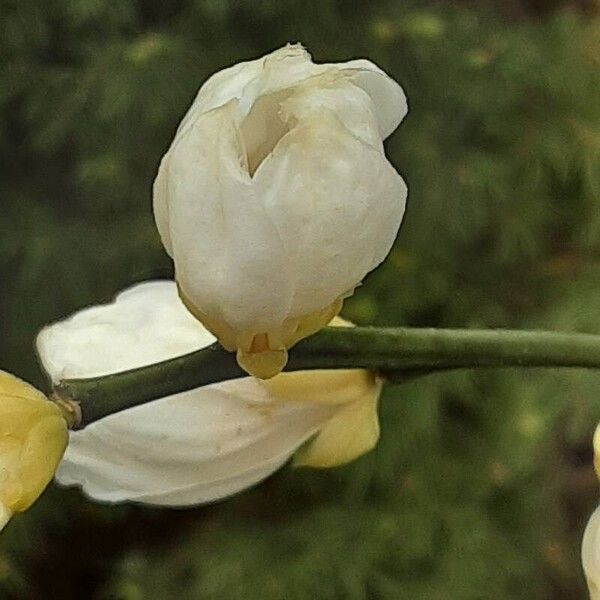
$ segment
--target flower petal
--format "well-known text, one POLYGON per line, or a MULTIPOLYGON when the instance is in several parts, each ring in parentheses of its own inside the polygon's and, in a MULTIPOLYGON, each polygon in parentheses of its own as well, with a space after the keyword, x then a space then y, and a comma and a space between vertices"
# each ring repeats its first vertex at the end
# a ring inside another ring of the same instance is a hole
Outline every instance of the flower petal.
POLYGON ((181 122, 177 131, 177 136, 184 133, 194 120, 201 114, 222 106, 236 99, 237 118, 241 121, 249 112, 256 100, 261 96, 275 93, 280 90, 290 87, 318 73, 318 66, 313 64, 310 56, 300 44, 289 44, 258 59, 239 63, 215 73, 202 85, 188 112, 181 122))
POLYGON ((6 526, 12 517, 13 513, 4 503, 0 501, 0 532, 6 526))
POLYGON ((19 397, 21 398, 36 397, 42 400, 47 400, 44 394, 28 383, 10 373, 0 370, 0 391, 3 395, 19 397))
POLYGON ((379 438, 379 423, 377 411, 378 401, 381 385, 374 385, 363 397, 342 406, 335 414, 320 430, 314 439, 298 451, 294 460, 295 466, 307 466, 319 468, 327 468, 345 464, 359 457, 374 448, 379 438))
POLYGON ((238 492, 264 479, 281 466, 302 443, 314 434, 333 413, 332 407, 312 403, 271 406, 266 392, 254 380, 246 379, 202 388, 160 400, 113 415, 71 434, 70 444, 57 474, 58 481, 66 485, 81 484, 85 493, 98 500, 109 502, 129 500, 172 506, 210 502, 238 492))
POLYGON ((354 83, 368 93, 374 103, 379 125, 379 129, 382 139, 386 139, 400 124, 408 112, 408 102, 402 87, 382 70, 369 60, 363 59, 358 59, 339 65, 340 70, 349 76, 354 83))
POLYGON ((407 192, 406 186, 385 157, 382 138, 392 132, 408 111, 402 88, 373 63, 363 59, 342 63, 316 64, 300 44, 289 45, 254 61, 238 64, 211 77, 200 89, 159 168, 154 187, 154 213, 163 244, 174 261, 177 281, 186 306, 219 340, 225 348, 237 352, 238 362, 247 372, 265 378, 280 372, 287 360, 287 350, 300 339, 322 328, 366 275, 382 261, 390 249, 403 216, 407 192))

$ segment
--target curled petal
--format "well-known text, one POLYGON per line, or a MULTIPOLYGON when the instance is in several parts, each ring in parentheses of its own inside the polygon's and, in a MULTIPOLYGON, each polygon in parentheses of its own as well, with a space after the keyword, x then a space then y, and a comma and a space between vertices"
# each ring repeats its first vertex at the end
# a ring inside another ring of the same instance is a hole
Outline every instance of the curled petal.
POLYGON ((379 125, 379 129, 382 139, 386 139, 400 124, 408 112, 408 104, 406 96, 400 85, 372 62, 364 59, 360 59, 341 64, 340 68, 344 73, 348 74, 355 85, 361 87, 371 98, 374 103, 379 125))

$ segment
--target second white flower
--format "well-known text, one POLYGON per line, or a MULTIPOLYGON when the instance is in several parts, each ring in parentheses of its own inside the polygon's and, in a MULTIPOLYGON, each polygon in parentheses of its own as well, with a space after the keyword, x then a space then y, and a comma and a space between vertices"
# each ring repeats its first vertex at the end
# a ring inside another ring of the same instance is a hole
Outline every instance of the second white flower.
POLYGON ((382 141, 397 127, 408 109, 401 87, 370 61, 357 60, 339 64, 314 64, 301 45, 285 47, 257 60, 239 64, 215 74, 203 85, 163 159, 154 186, 154 214, 165 247, 174 260, 180 295, 192 313, 210 329, 227 349, 238 352, 238 361, 247 371, 260 377, 269 377, 280 371, 287 361, 287 348, 326 325, 340 309, 343 298, 351 294, 362 278, 385 258, 396 236, 404 211, 407 192, 404 182, 385 157, 382 141))

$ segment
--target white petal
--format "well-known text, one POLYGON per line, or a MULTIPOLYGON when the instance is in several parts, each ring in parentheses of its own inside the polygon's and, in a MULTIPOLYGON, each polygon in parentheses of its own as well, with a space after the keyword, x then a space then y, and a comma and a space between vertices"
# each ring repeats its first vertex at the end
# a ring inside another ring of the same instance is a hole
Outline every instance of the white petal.
POLYGON ((252 179, 243 169, 239 137, 229 104, 201 116, 175 143, 168 156, 171 211, 168 225, 178 280, 187 297, 211 318, 225 321, 233 328, 261 331, 278 327, 286 318, 318 311, 358 285, 365 275, 385 258, 394 240, 404 213, 407 191, 404 182, 385 157, 375 132, 375 119, 368 96, 353 84, 341 82, 333 86, 308 85, 283 104, 282 110, 297 123, 277 144, 272 153, 261 163, 252 179))
POLYGON ((335 411, 334 407, 309 403, 273 405, 264 389, 253 380, 247 379, 206 387, 167 398, 113 415, 71 434, 70 444, 57 474, 59 483, 81 485, 85 493, 100 501, 115 502, 131 500, 154 504, 176 506, 209 502, 236 493, 262 480, 282 465, 305 440, 312 436, 335 411))
MULTIPOLYGON (((297 86, 289 96, 281 100, 281 107, 277 109, 286 120, 296 125, 308 118, 327 112, 338 119, 350 133, 362 141, 383 153, 383 145, 378 130, 377 117, 374 104, 371 98, 361 87, 350 81, 338 77, 333 79, 322 76, 313 78, 306 82, 297 86)), ((286 128, 289 132, 292 127, 286 128)))
POLYGON ((287 319, 318 312, 354 290, 366 274, 380 263, 390 249, 402 218, 407 193, 405 184, 383 155, 382 135, 390 134, 406 113, 406 100, 400 86, 373 64, 365 60, 315 65, 301 45, 287 46, 257 60, 239 64, 214 75, 205 83, 181 124, 172 145, 162 162, 154 186, 154 210, 160 235, 175 264, 177 280, 185 296, 207 320, 239 335, 277 331, 287 319))
POLYGON ((84 378, 105 375, 150 364, 188 353, 209 345, 215 341, 214 337, 188 313, 178 297, 176 285, 173 281, 152 281, 135 286, 118 295, 113 303, 85 309, 66 320, 44 328, 37 337, 37 348, 43 366, 54 382, 67 378, 84 378))
POLYGON ((583 537, 582 546, 582 562, 589 589, 591 600, 600 600, 600 507, 598 507, 592 515, 588 523, 583 537))

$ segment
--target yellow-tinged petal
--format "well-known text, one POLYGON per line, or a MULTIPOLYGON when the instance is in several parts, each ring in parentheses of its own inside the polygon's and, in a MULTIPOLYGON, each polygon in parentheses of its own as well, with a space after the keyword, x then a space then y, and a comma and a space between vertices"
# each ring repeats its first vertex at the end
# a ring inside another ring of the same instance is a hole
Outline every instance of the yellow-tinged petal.
POLYGON ((273 397, 280 398, 282 402, 318 402, 322 404, 340 405, 354 402, 358 398, 365 396, 376 385, 373 375, 366 370, 356 369, 332 369, 283 373, 262 383, 273 397))
POLYGON ((582 542, 582 550, 581 555, 583 568, 590 596, 590 600, 600 600, 600 506, 592 515, 586 527, 582 542))
POLYGON ((12 516, 13 513, 1 502, 0 503, 0 531, 4 528, 12 516))
POLYGON ((379 438, 379 424, 377 410, 379 394, 382 385, 373 378, 371 385, 364 392, 362 397, 340 408, 336 413, 321 429, 314 439, 309 442, 297 452, 294 462, 295 466, 308 466, 318 468, 328 468, 348 463, 374 448, 379 438))
POLYGON ((7 373, 0 371, 0 530, 14 513, 26 510, 38 498, 54 475, 66 447, 68 439, 67 424, 59 408, 47 399, 42 393, 23 381, 7 373))
POLYGON ((37 397, 45 400, 44 394, 26 382, 11 374, 0 370, 0 394, 5 395, 27 397, 37 397))
POLYGON ((600 423, 596 429, 593 438, 594 460, 594 469, 599 480, 600 478, 600 423))
MULTIPOLYGON (((237 349, 236 356, 237 363, 243 370, 257 378, 265 380, 273 377, 281 373, 288 361, 288 350, 284 347, 275 349, 267 348, 262 351, 257 352, 251 351, 247 352, 241 349, 237 349)), ((266 337, 267 334, 259 334, 266 337)))
MULTIPOLYGON (((589 591, 590 600, 600 600, 600 505, 592 515, 586 527, 582 542, 582 552, 581 550, 582 563, 589 591)), ((597 476, 600 480, 600 423, 596 429, 593 437, 594 459, 594 468, 597 476)))

